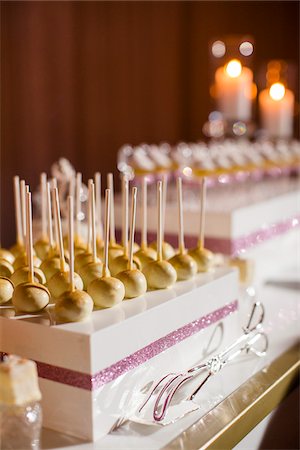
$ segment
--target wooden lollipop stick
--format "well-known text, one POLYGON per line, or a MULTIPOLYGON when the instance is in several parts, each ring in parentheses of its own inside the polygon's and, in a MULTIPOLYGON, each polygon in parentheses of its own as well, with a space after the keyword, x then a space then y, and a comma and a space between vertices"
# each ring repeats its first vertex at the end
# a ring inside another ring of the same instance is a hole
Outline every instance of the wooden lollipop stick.
POLYGON ((206 194, 206 179, 204 176, 201 181, 201 192, 200 199, 201 197, 200 208, 200 230, 199 234, 198 247, 201 249, 205 248, 204 247, 204 238, 205 218, 205 214, 206 194))
POLYGON ((93 182, 93 180, 89 185, 89 193, 91 201, 91 234, 92 250, 92 254, 93 262, 96 263, 97 261, 97 257, 96 236, 96 228, 95 199, 95 186, 93 182))
POLYGON ((16 227, 16 240, 17 244, 22 245, 24 245, 24 238, 22 224, 21 202, 20 191, 20 183, 19 176, 14 176, 13 180, 14 190, 15 215, 16 227))
POLYGON ((27 238, 27 201, 26 194, 29 193, 29 186, 24 184, 24 189, 23 187, 24 192, 24 196, 23 194, 24 200, 24 210, 26 227, 25 228, 24 240, 25 244, 26 256, 27 265, 29 266, 29 250, 30 252, 29 245, 29 241, 27 238))
POLYGON ((103 227, 101 214, 101 176, 100 172, 96 172, 94 177, 95 179, 95 188, 96 208, 96 221, 97 235, 100 240, 103 240, 103 227))
POLYGON ((162 241, 164 241, 165 225, 166 209, 167 195, 167 191, 168 179, 167 174, 165 174, 163 175, 162 186, 162 241))
POLYGON ((162 261, 162 182, 158 180, 157 187, 157 259, 158 261, 162 261))
POLYGON ((82 174, 77 172, 76 177, 76 195, 75 214, 75 231, 77 239, 80 235, 80 226, 81 206, 81 194, 82 178, 82 174))
POLYGON ((136 208, 137 188, 133 186, 132 190, 131 211, 130 229, 129 246, 129 254, 128 267, 129 271, 134 269, 133 263, 134 243, 135 226, 136 214, 136 208))
POLYGON ((179 253, 184 255, 185 251, 184 236, 183 215, 183 210, 182 189, 182 180, 179 176, 177 179, 177 192, 178 206, 179 222, 178 241, 179 253))
POLYGON ((128 254, 128 181, 125 176, 123 176, 122 181, 122 243, 124 250, 124 255, 127 256, 128 254))
POLYGON ((25 243, 26 241, 26 198, 26 189, 25 180, 21 180, 20 183, 21 204, 22 223, 23 235, 23 239, 25 243))
POLYGON ((141 207, 142 212, 141 223, 142 224, 141 231, 141 248, 144 249, 147 247, 147 178, 145 177, 143 178, 142 187, 142 209, 141 207))
POLYGON ((73 219, 74 213, 73 198, 72 196, 68 196, 68 232, 69 254, 69 278, 70 290, 72 293, 75 289, 74 276, 74 228, 73 219))
POLYGON ((105 211, 104 232, 104 257, 103 272, 102 276, 104 277, 107 276, 108 272, 108 257, 109 241, 109 237, 110 207, 110 193, 111 195, 110 189, 106 189, 105 192, 105 211))
POLYGON ((65 262, 64 253, 63 238, 61 220, 60 213, 60 209, 58 193, 58 189, 54 188, 52 191, 52 200, 54 207, 54 213, 56 228, 58 235, 58 242, 60 258, 60 262, 61 272, 65 272, 65 262))
POLYGON ((92 200, 91 195, 92 197, 92 191, 91 187, 93 183, 93 181, 94 180, 90 179, 88 181, 88 194, 87 213, 87 236, 86 249, 88 253, 91 249, 91 233, 92 223, 91 216, 92 200))
POLYGON ((33 254, 33 248, 32 227, 32 213, 31 198, 31 194, 30 192, 26 192, 25 197, 26 195, 26 219, 27 231, 26 235, 27 247, 28 254, 27 252, 28 261, 29 273, 29 277, 28 279, 29 283, 34 283, 34 275, 33 254))
POLYGON ((70 177, 69 184, 69 196, 72 196, 74 199, 75 191, 75 175, 73 172, 70 177))
POLYGON ((46 240, 47 238, 47 198, 46 191, 47 177, 46 173, 42 172, 40 176, 40 184, 41 204, 41 212, 42 232, 42 238, 46 240))
POLYGON ((48 234, 50 249, 53 250, 54 250, 53 230, 52 219, 51 197, 50 192, 50 184, 51 183, 47 182, 46 190, 47 202, 47 214, 48 230, 48 234))
POLYGON ((108 173, 107 178, 107 185, 110 190, 110 238, 110 242, 112 245, 116 243, 115 229, 115 225, 114 206, 114 186, 113 175, 112 173, 108 173))

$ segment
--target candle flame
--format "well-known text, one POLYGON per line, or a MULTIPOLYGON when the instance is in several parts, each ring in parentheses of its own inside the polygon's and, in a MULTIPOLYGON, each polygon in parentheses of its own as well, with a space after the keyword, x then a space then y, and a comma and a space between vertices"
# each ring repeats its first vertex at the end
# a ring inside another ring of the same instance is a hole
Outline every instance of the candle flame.
POLYGON ((233 78, 237 78, 241 74, 242 70, 242 66, 239 60, 235 59, 233 59, 225 66, 225 70, 229 77, 233 78))
POLYGON ((279 83, 275 83, 270 87, 269 92, 270 97, 274 100, 277 101, 281 100, 285 95, 285 88, 283 84, 278 82, 279 83))

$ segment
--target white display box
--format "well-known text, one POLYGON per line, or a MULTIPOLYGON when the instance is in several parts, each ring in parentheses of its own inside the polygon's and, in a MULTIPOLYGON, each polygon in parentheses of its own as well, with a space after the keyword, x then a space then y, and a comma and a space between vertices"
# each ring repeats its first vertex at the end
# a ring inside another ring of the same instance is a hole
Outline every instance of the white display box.
POLYGON ((139 298, 126 301, 114 308, 94 311, 91 319, 85 322, 51 325, 51 308, 38 315, 13 315, 12 306, 0 306, 1 341, 0 350, 29 358, 37 362, 43 399, 44 426, 90 440, 95 440, 108 433, 117 419, 133 407, 134 395, 149 383, 164 374, 193 364, 232 342, 241 332, 238 317, 238 294, 237 271, 221 268, 210 274, 197 275, 191 282, 178 282, 172 289, 149 292, 139 298))
MULTIPOLYGON (((205 247, 215 252, 231 256, 240 255, 247 258, 252 258, 257 262, 256 273, 258 281, 268 276, 270 268, 274 274, 274 266, 278 271, 283 267, 295 265, 296 259, 295 245, 299 244, 300 212, 300 179, 281 178, 283 179, 268 179, 255 183, 247 183, 220 187, 213 189, 208 189, 205 226, 205 247)), ((196 245, 199 231, 199 187, 192 188, 184 185, 185 198, 184 203, 184 222, 186 247, 192 247, 196 245)), ((178 216, 176 200, 176 194, 170 186, 165 221, 165 239, 177 248, 178 216)), ((157 214, 155 204, 149 204, 148 209, 148 217, 149 243, 156 238, 157 214)), ((118 196, 115 211, 118 230, 121 226, 121 200, 118 196)), ((138 210, 137 229, 140 230, 140 215, 138 210)))

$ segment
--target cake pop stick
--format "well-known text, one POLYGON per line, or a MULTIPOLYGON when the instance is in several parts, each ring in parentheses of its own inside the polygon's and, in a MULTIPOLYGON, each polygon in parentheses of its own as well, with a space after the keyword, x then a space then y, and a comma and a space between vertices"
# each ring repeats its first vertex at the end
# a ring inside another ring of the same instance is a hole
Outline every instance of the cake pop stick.
POLYGON ((60 271, 60 266, 61 268, 59 254, 53 238, 52 208, 51 199, 50 182, 47 182, 46 190, 47 198, 47 215, 49 243, 49 250, 48 257, 42 263, 40 267, 44 273, 47 280, 50 280, 56 273, 60 271))
POLYGON ((157 218, 158 216, 157 225, 157 260, 149 263, 144 267, 143 271, 147 280, 148 288, 157 289, 162 289, 166 288, 170 286, 176 282, 177 276, 176 272, 173 266, 167 261, 163 259, 163 247, 162 238, 163 234, 162 225, 162 183, 160 180, 157 185, 157 218))
MULTIPOLYGON (((161 201, 162 205, 161 218, 162 223, 161 227, 162 239, 162 256, 163 260, 167 260, 174 256, 175 252, 174 248, 167 242, 164 240, 165 228, 166 205, 167 199, 167 174, 163 174, 162 187, 162 197, 161 201)), ((150 247, 156 249, 157 251, 157 242, 152 242, 154 243, 151 243, 150 247)))
POLYGON ((15 176, 13 180, 14 184, 14 194, 15 210, 16 232, 16 246, 23 249, 25 244, 22 223, 21 205, 20 188, 20 181, 18 176, 15 176))
POLYGON ((110 190, 111 193, 110 198, 110 248, 113 248, 122 249, 122 246, 116 243, 115 227, 115 223, 114 202, 114 185, 113 174, 108 172, 107 177, 107 186, 110 190))
MULTIPOLYGON (((48 287, 52 297, 58 298, 70 289, 69 283, 70 275, 69 277, 70 267, 66 265, 65 259, 62 231, 58 193, 57 187, 52 192, 54 208, 55 216, 55 220, 58 232, 59 252, 59 256, 60 268, 55 273, 48 281, 48 287)), ((72 276, 73 283, 73 287, 79 290, 83 290, 83 283, 81 277, 77 273, 73 273, 72 276)), ((73 234, 73 217, 72 218, 72 222, 70 217, 68 222, 69 228, 69 234, 71 225, 72 229, 73 234), (70 220, 72 223, 70 225, 70 220)), ((69 238, 69 241, 72 237, 73 239, 73 235, 69 238)), ((73 204, 72 206, 72 212, 73 210, 73 204)))
POLYGON ((141 248, 134 254, 139 258, 142 268, 148 263, 157 259, 157 255, 156 251, 152 248, 148 247, 147 238, 147 178, 144 176, 142 184, 142 190, 141 213, 141 248))
POLYGON ((26 224, 27 232, 26 236, 28 251, 28 266, 29 270, 28 275, 28 282, 20 284, 15 288, 12 298, 12 303, 17 310, 30 313, 39 311, 47 306, 50 298, 50 294, 47 288, 41 284, 36 282, 34 278, 33 252, 32 229, 31 195, 28 191, 26 194, 26 224))
POLYGON ((97 245, 98 249, 99 249, 103 248, 103 228, 101 214, 101 176, 100 172, 96 172, 94 177, 95 181, 95 186, 96 208, 96 218, 97 240, 97 245))
POLYGON ((104 257, 102 277, 94 280, 89 284, 87 290, 96 305, 103 308, 112 307, 119 303, 124 299, 125 293, 125 288, 123 283, 119 279, 109 276, 108 260, 109 238, 110 203, 110 190, 106 188, 105 195, 105 211, 104 234, 104 257))
POLYGON ((46 173, 42 173, 40 177, 40 183, 41 205, 41 213, 42 231, 40 239, 36 242, 34 247, 39 258, 42 260, 46 259, 49 252, 49 243, 47 231, 47 177, 46 173))
POLYGON ((198 243, 197 247, 189 250, 188 254, 197 262, 198 272, 207 272, 212 268, 214 260, 214 256, 212 252, 204 248, 204 239, 205 217, 205 213, 206 191, 206 178, 201 179, 200 204, 200 229, 199 234, 198 243))
POLYGON ((103 266, 100 260, 97 256, 96 237, 95 209, 95 186, 92 180, 89 183, 89 220, 90 224, 89 225, 91 236, 91 242, 89 242, 89 246, 92 251, 85 254, 79 254, 76 259, 78 265, 80 262, 79 269, 79 274, 83 280, 84 288, 86 289, 89 283, 96 278, 101 277, 102 273, 102 268, 103 266))
POLYGON ((178 280, 186 280, 192 278, 197 272, 197 265, 193 258, 186 253, 184 238, 183 212, 182 187, 182 179, 177 177, 177 188, 178 210, 178 222, 179 227, 178 232, 178 242, 179 252, 170 259, 169 261, 176 270, 178 280))
POLYGON ((77 172, 76 177, 75 202, 75 237, 74 241, 75 249, 75 254, 80 253, 85 251, 85 247, 84 242, 81 237, 81 225, 80 218, 82 213, 81 210, 81 198, 82 178, 82 174, 77 172))
POLYGON ((58 319, 64 321, 73 321, 73 322, 85 320, 91 315, 93 308, 93 302, 91 297, 85 292, 81 290, 76 290, 76 285, 74 269, 74 243, 73 220, 73 199, 70 195, 68 198, 68 218, 69 240, 68 238, 69 246, 69 259, 70 265, 68 281, 69 289, 62 294, 57 300, 55 304, 55 312, 58 319))
MULTIPOLYGON (((115 258, 111 259, 110 264, 110 269, 113 276, 117 275, 118 273, 127 269, 129 259, 128 256, 128 193, 129 185, 128 181, 124 175, 122 181, 122 237, 123 253, 115 258)), ((141 268, 141 264, 139 260, 134 256, 134 266, 139 269, 141 268)))
POLYGON ((66 265, 64 251, 62 232, 61 220, 60 211, 60 207, 58 195, 58 190, 59 189, 56 188, 52 189, 52 199, 54 207, 55 228, 56 230, 58 246, 59 250, 60 264, 60 271, 65 273, 66 269, 66 265))
MULTIPOLYGON (((13 265, 15 272, 27 266, 28 268, 28 241, 26 238, 27 231, 26 212, 26 195, 29 191, 29 186, 25 184, 25 180, 21 180, 20 186, 21 192, 21 203, 23 204, 22 208, 23 226, 24 235, 25 249, 25 253, 18 256, 15 260, 13 265)), ((34 249, 32 249, 33 255, 34 267, 37 268, 41 266, 41 261, 35 254, 34 249)), ((16 277, 19 278, 20 274, 19 272, 16 277)))
POLYGON ((117 276, 123 283, 125 287, 125 298, 130 298, 137 297, 144 294, 147 289, 147 284, 146 279, 143 273, 139 270, 134 268, 133 254, 134 252, 134 236, 135 230, 136 210, 136 206, 137 188, 133 186, 132 193, 131 209, 130 220, 130 235, 129 240, 128 263, 127 270, 120 272, 117 276))
POLYGON ((28 242, 26 240, 26 187, 25 180, 21 180, 20 183, 20 187, 21 203, 22 225, 23 235, 23 239, 24 243, 28 242))

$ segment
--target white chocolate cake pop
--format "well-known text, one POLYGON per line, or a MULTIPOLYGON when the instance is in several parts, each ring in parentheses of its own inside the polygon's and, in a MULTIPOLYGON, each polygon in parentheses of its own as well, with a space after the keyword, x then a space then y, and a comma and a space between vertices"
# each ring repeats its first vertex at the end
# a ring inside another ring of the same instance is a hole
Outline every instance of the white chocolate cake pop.
POLYGON ((23 233, 22 222, 21 208, 20 185, 20 181, 18 176, 13 177, 14 195, 15 216, 16 228, 16 243, 10 250, 12 254, 16 257, 20 255, 25 253, 25 245, 23 233))
POLYGON ((69 267, 70 265, 69 274, 69 290, 65 292, 56 300, 55 307, 55 313, 59 321, 75 322, 84 320, 91 316, 93 308, 93 301, 89 294, 83 291, 75 289, 74 276, 74 243, 73 220, 73 198, 69 195, 68 200, 69 246, 69 252, 70 258, 69 267))
MULTIPOLYGON (((118 256, 111 260, 110 267, 110 271, 113 277, 119 273, 127 269, 129 260, 128 253, 128 191, 129 185, 128 181, 124 175, 122 181, 122 236, 123 254, 118 256)), ((137 269, 141 269, 141 263, 137 257, 133 256, 133 266, 137 269)))
POLYGON ((13 265, 15 258, 13 254, 8 250, 4 248, 0 248, 0 259, 8 261, 11 265, 13 265))
POLYGON ((200 231, 199 235, 198 244, 196 248, 190 249, 188 250, 188 254, 194 259, 197 264, 198 272, 205 272, 209 271, 213 267, 214 261, 214 254, 209 250, 204 248, 204 234, 205 212, 206 188, 206 180, 207 179, 203 178, 201 184, 201 193, 200 216, 200 231))
MULTIPOLYGON (((29 268, 30 267, 26 266, 17 270, 12 274, 10 278, 11 280, 14 284, 16 286, 27 281, 29 276, 29 268)), ((41 284, 46 284, 46 278, 44 272, 39 268, 34 268, 34 281, 41 284)))
MULTIPOLYGON (((95 214, 95 192, 93 180, 89 180, 89 211, 88 216, 89 220, 88 231, 89 229, 87 245, 89 248, 90 242, 90 233, 91 231, 92 252, 87 264, 81 266, 79 270, 79 274, 83 281, 84 289, 86 289, 90 282, 96 278, 100 278, 102 275, 103 267, 102 263, 97 256, 96 237, 95 214)), ((79 258, 82 255, 78 255, 79 258)))
POLYGON ((137 189, 135 186, 132 190, 132 198, 131 215, 130 228, 129 251, 129 257, 128 266, 127 270, 118 273, 117 278, 124 284, 125 288, 125 297, 126 299, 137 297, 144 294, 147 290, 147 284, 146 279, 143 273, 139 269, 134 269, 133 262, 133 253, 134 235, 135 229, 136 207, 136 203, 137 189))
POLYGON ((5 277, 1 276, 0 279, 0 305, 5 303, 9 301, 12 297, 14 289, 14 285, 12 281, 9 279, 5 277))
POLYGON ((42 260, 46 259, 48 255, 50 247, 47 232, 47 175, 43 172, 40 177, 40 185, 41 207, 41 216, 42 230, 41 237, 36 241, 34 246, 37 256, 42 260))
MULTIPOLYGON (((55 218, 56 226, 58 230, 58 239, 60 258, 60 270, 51 277, 48 282, 48 288, 53 298, 57 298, 61 296, 64 292, 68 291, 70 286, 70 278, 65 261, 63 241, 62 230, 58 192, 57 188, 54 188, 53 192, 53 201, 55 214, 55 218)), ((79 275, 74 273, 74 288, 81 290, 83 289, 83 283, 79 275)))
POLYGON ((14 268, 10 262, 5 259, 1 258, 0 259, 0 276, 6 277, 10 278, 11 276, 14 272, 14 268))
POLYGON ((177 274, 177 280, 187 280, 191 278, 196 274, 198 269, 195 260, 191 256, 187 254, 185 247, 184 240, 183 212, 182 199, 182 179, 177 177, 177 189, 178 205, 179 227, 178 236, 179 248, 179 252, 170 259, 169 261, 175 269, 177 274))
POLYGON ((46 307, 49 302, 50 294, 47 288, 41 284, 34 281, 33 253, 32 230, 31 196, 31 192, 26 192, 26 221, 27 231, 26 235, 28 259, 29 273, 28 282, 22 283, 15 287, 12 298, 12 302, 16 310, 29 313, 37 312, 46 307))
POLYGON ((163 289, 167 288, 171 286, 176 282, 177 276, 176 271, 172 265, 167 261, 163 260, 162 247, 162 234, 163 236, 162 227, 162 183, 163 182, 159 181, 157 187, 157 201, 158 213, 157 236, 157 248, 158 246, 157 260, 149 263, 144 267, 143 272, 147 280, 148 288, 155 289, 163 289))
MULTIPOLYGON (((167 242, 164 239, 165 219, 166 213, 167 191, 167 177, 166 173, 163 177, 162 186, 162 258, 163 260, 167 260, 174 256, 175 255, 175 251, 173 247, 167 242)), ((151 242, 150 247, 154 249, 158 252, 157 243, 157 242, 151 242)))
POLYGON ((148 247, 147 240, 147 180, 144 176, 142 186, 142 206, 141 210, 142 212, 142 216, 141 225, 142 223, 141 232, 141 248, 137 251, 135 255, 139 258, 142 269, 148 263, 157 259, 157 252, 152 248, 148 247))
POLYGON ((104 251, 104 261, 102 277, 101 278, 97 278, 90 282, 88 286, 87 291, 92 298, 96 306, 104 308, 112 307, 120 303, 124 299, 125 293, 125 288, 123 283, 119 279, 109 276, 108 263, 109 230, 110 208, 110 190, 106 188, 105 197, 105 210, 104 251))

